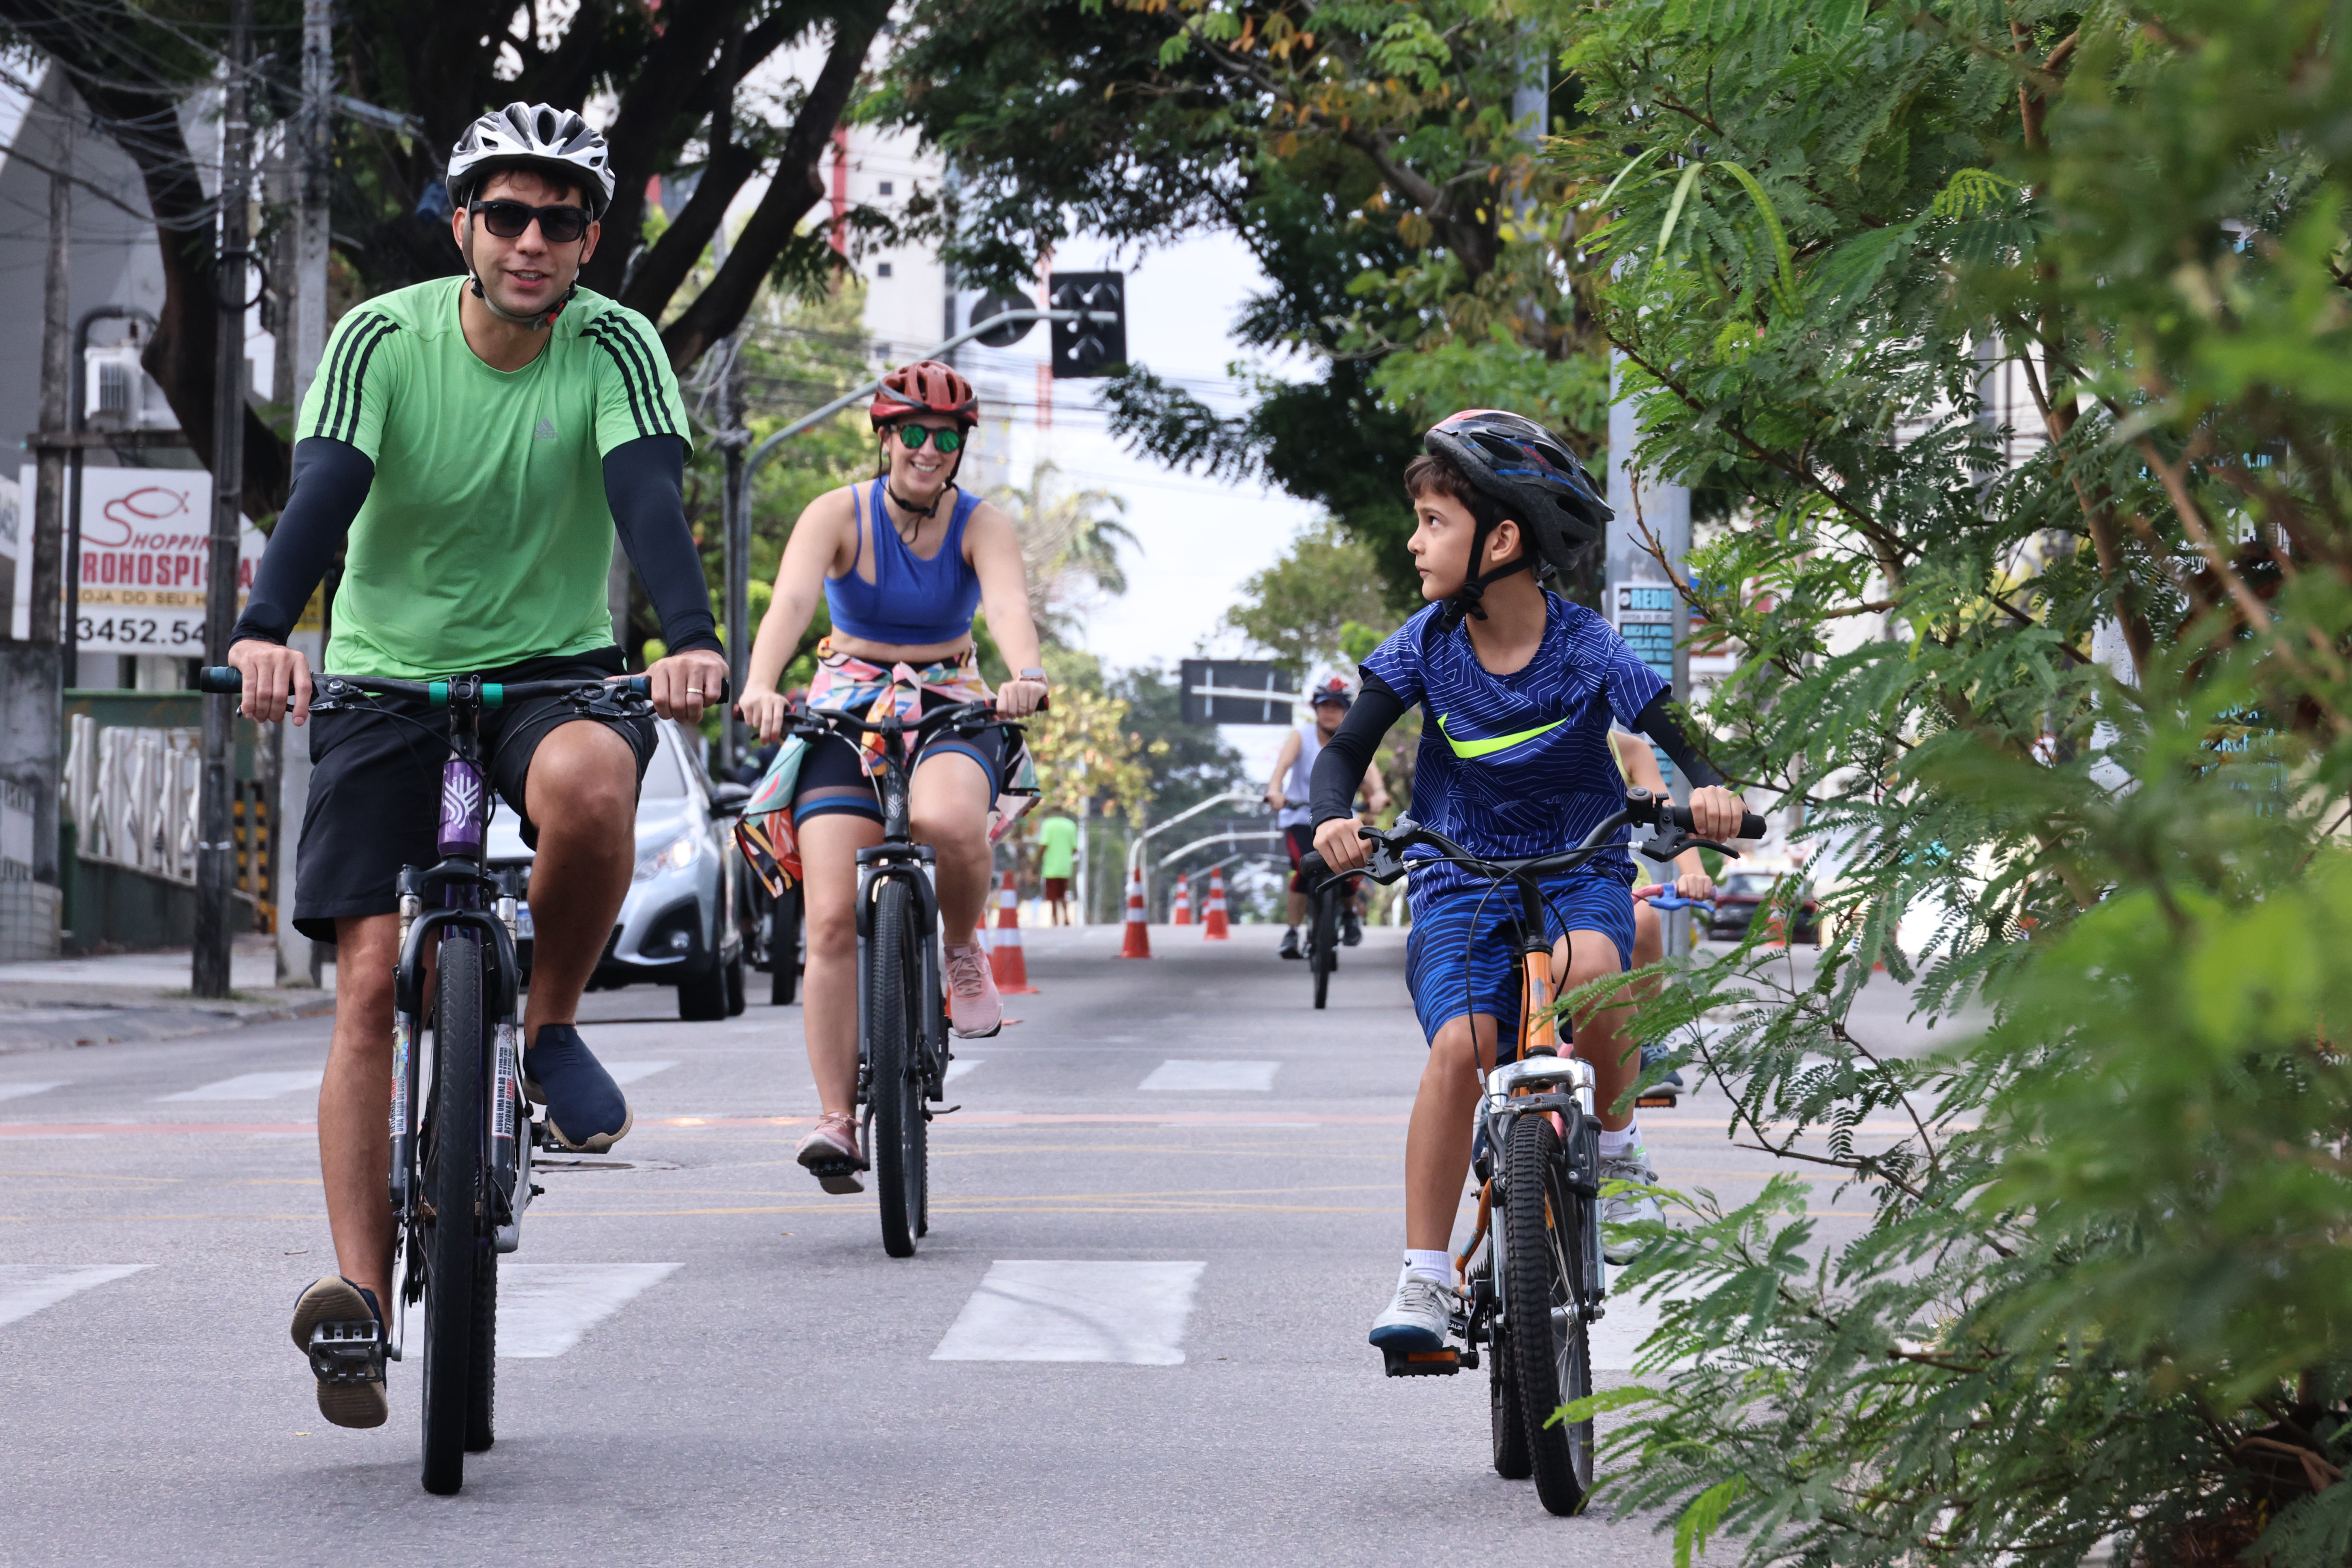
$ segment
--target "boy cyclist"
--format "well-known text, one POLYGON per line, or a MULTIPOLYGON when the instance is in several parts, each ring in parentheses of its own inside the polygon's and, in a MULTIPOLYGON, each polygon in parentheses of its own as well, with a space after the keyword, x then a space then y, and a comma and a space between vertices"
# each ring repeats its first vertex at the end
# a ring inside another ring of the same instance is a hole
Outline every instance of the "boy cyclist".
MULTIPOLYGON (((1669 710, 1669 691, 1599 616, 1549 591, 1549 579, 1572 569, 1601 536, 1611 513, 1582 468, 1541 426, 1509 413, 1473 409, 1436 425, 1403 477, 1418 519, 1410 544, 1428 605, 1364 661, 1360 698, 1318 759, 1311 784, 1317 849, 1336 872, 1365 863, 1349 797, 1374 745, 1413 702, 1426 718, 1415 777, 1415 817, 1480 856, 1518 859, 1566 849, 1623 804, 1624 788, 1606 739, 1611 717, 1654 739, 1694 780, 1691 805, 1698 836, 1728 840, 1745 807, 1689 745, 1669 710)), ((1408 982, 1431 1051, 1408 1130, 1404 1267, 1393 1297, 1370 1331, 1372 1344, 1402 1350, 1443 1347, 1454 1275, 1447 1250, 1470 1162, 1480 1075, 1510 1050, 1519 1024, 1507 926, 1518 907, 1457 867, 1423 863, 1412 875, 1408 982)), ((1627 968, 1633 939, 1631 858, 1620 848, 1545 885, 1554 965, 1562 993, 1627 968)), ((1622 1031, 1622 1006, 1588 1008, 1574 1018, 1574 1050, 1596 1074, 1603 1179, 1648 1185, 1656 1181, 1633 1118, 1617 1108, 1639 1069, 1622 1031)), ((1622 1193, 1603 1203, 1604 1223, 1655 1216, 1653 1200, 1622 1193)))

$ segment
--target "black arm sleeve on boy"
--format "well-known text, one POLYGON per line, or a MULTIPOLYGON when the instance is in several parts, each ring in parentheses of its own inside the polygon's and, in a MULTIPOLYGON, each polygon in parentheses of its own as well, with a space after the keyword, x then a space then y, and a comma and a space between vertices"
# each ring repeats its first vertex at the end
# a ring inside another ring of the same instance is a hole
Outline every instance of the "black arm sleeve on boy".
POLYGON ((698 648, 725 652, 716 631, 703 567, 682 508, 685 443, 671 435, 646 436, 614 448, 602 461, 607 500, 622 543, 658 616, 666 647, 672 654, 698 648))
POLYGON ((1643 707, 1632 728, 1647 736, 1664 751, 1696 788, 1724 784, 1724 777, 1694 749, 1674 716, 1671 690, 1663 690, 1643 707))
POLYGON ((1406 705, 1377 677, 1365 672, 1358 696, 1334 735, 1325 742, 1310 775, 1310 802, 1313 824, 1354 816, 1353 803, 1381 740, 1406 710, 1406 705))
POLYGON ((271 531, 245 609, 232 629, 230 641, 257 640, 283 645, 333 560, 373 485, 373 465, 364 453, 348 443, 313 436, 297 443, 293 454, 291 491, 271 531))

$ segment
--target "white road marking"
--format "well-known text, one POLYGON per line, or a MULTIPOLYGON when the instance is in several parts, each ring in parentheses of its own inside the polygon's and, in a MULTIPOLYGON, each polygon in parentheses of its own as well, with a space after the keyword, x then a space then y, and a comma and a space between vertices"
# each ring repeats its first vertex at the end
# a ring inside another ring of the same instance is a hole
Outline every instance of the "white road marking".
POLYGON ((1271 1091, 1279 1062, 1266 1061, 1170 1059, 1161 1063, 1139 1086, 1144 1091, 1192 1092, 1213 1091, 1271 1091))
POLYGON ((1204 1262, 996 1260, 930 1357, 941 1361, 1087 1362, 1151 1365, 1181 1364, 1185 1359, 1181 1342, 1204 1262))
POLYGON ((10 1323, 62 1301, 79 1291, 139 1272, 152 1266, 122 1264, 73 1266, 0 1265, 0 1325, 10 1323))
POLYGON ((0 1101, 38 1094, 66 1086, 65 1080, 31 1082, 0 1083, 0 1101))
POLYGON ((323 1075, 320 1070, 249 1072, 189 1090, 160 1097, 160 1101, 240 1101, 268 1100, 301 1090, 318 1089, 323 1075))
POLYGON ((651 1061, 609 1061, 603 1064, 616 1084, 629 1084, 678 1065, 673 1060, 655 1060, 651 1061))
POLYGON ((943 1081, 951 1085, 961 1076, 984 1063, 984 1058, 960 1058, 950 1060, 943 1081))
POLYGON ((497 1337, 499 1356, 514 1360, 558 1357, 573 1347, 590 1329, 681 1266, 676 1263, 570 1265, 506 1263, 499 1269, 497 1337))

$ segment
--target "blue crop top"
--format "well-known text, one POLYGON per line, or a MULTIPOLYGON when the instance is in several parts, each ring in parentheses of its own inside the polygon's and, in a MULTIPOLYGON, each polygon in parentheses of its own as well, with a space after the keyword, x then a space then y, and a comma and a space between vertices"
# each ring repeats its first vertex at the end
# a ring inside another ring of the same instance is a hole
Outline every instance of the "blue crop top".
POLYGON ((824 591, 833 626, 849 635, 877 643, 916 647, 949 643, 970 635, 982 595, 977 574, 963 556, 962 537, 967 521, 980 498, 960 489, 942 546, 929 560, 916 556, 890 524, 884 504, 884 479, 872 480, 868 504, 860 508, 855 489, 852 506, 859 512, 859 553, 845 574, 824 579, 824 591), (875 579, 869 584, 858 574, 865 541, 870 536, 876 544, 875 579))

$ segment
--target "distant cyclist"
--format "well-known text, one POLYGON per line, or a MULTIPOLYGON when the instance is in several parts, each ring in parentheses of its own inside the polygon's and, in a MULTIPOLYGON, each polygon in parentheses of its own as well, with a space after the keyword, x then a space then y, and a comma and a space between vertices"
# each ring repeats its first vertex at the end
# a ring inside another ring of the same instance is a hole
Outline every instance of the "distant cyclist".
MULTIPOLYGON (((1522 859, 1568 848, 1623 804, 1624 789, 1606 741, 1611 716, 1656 740, 1696 782, 1691 805, 1700 836, 1727 838, 1739 827, 1743 806, 1689 746, 1669 709, 1669 691, 1600 616, 1548 589, 1599 541, 1610 513, 1586 472, 1548 431, 1523 416, 1468 410, 1434 426, 1403 477, 1418 521, 1409 544, 1428 605, 1365 659, 1360 698, 1319 759, 1312 784, 1317 849, 1336 870, 1360 867, 1366 856, 1351 807, 1354 784, 1380 740, 1412 703, 1423 707, 1424 727, 1415 773, 1415 817, 1478 855, 1522 859)), ((1482 879, 1424 856, 1412 876, 1407 981, 1431 1050, 1407 1133, 1405 1262, 1392 1298, 1370 1331, 1373 1344, 1399 1350, 1438 1349, 1445 1341, 1454 1274, 1447 1250, 1469 1167, 1480 1072, 1497 1065, 1497 1041, 1516 1037, 1518 1001, 1512 985, 1516 899, 1489 897, 1482 879)), ((1633 941, 1630 858, 1622 850, 1543 885, 1562 993, 1625 970, 1633 941)), ((1596 1073, 1604 1179, 1654 1183, 1634 1121, 1615 1106, 1637 1072, 1617 1009, 1588 1006, 1574 1016, 1574 1050, 1596 1073)), ((1621 1194, 1604 1205, 1603 1220, 1621 1222, 1655 1207, 1621 1194)))
MULTIPOLYGON (((1334 675, 1318 682, 1310 695, 1313 724, 1294 729, 1284 740, 1265 793, 1268 805, 1276 809, 1293 871, 1287 893, 1286 930, 1277 952, 1284 959, 1302 959, 1298 927, 1306 917, 1308 901, 1305 879, 1299 868, 1303 856, 1314 846, 1308 797, 1313 770, 1323 748, 1339 728, 1354 699, 1346 679, 1334 675)), ((1362 774, 1360 811, 1370 816, 1387 811, 1391 801, 1376 763, 1368 762, 1362 774)), ((1360 941, 1360 889, 1349 898, 1343 910, 1343 941, 1351 947, 1360 941)))
MULTIPOLYGON (((466 271, 362 301, 339 322, 298 419, 293 491, 275 527, 227 658, 244 675, 243 713, 262 721, 310 716, 313 672, 283 641, 338 551, 347 549, 326 663, 338 673, 422 679, 470 672, 509 682, 624 674, 605 591, 616 531, 657 609, 669 655, 649 668, 656 711, 689 723, 719 698, 726 669, 681 498, 688 427, 674 375, 650 321, 576 285, 614 188, 604 140, 570 110, 519 102, 480 117, 459 141, 447 167, 452 237, 466 271)), ((336 1016, 318 1112, 326 1204, 340 1270, 303 1291, 292 1328, 299 1347, 320 1321, 382 1317, 391 1286, 394 1215, 386 1202, 398 868, 434 862, 445 747, 438 714, 420 703, 391 700, 321 714, 310 731, 313 769, 300 840, 293 920, 298 931, 337 948, 336 1016)), ((525 1020, 524 1087, 566 1147, 602 1151, 630 1130, 627 1102, 576 1029, 576 1007, 631 884, 636 786, 656 742, 652 720, 586 719, 558 700, 497 709, 483 718, 493 782, 537 849, 529 890, 537 932, 525 1020)), ((338 1426, 373 1426, 386 1415, 381 1383, 318 1386, 320 1410, 338 1426)))
MULTIPOLYGON (((988 696, 972 637, 973 612, 984 606, 990 630, 1014 673, 993 695, 1002 715, 1034 713, 1047 692, 1018 539, 1006 514, 955 483, 978 404, 971 384, 950 366, 925 360, 890 373, 868 411, 882 447, 876 479, 827 492, 808 505, 791 533, 750 661, 740 711, 766 741, 780 735, 787 707, 776 685, 823 597, 833 631, 819 646, 808 705, 865 715, 901 665, 912 670, 925 710, 988 696)), ((854 1117, 858 1054, 856 926, 856 851, 881 842, 882 810, 862 748, 831 737, 814 744, 800 762, 790 816, 805 874, 807 954, 803 989, 805 1038, 823 1113, 797 1154, 830 1193, 858 1193, 866 1163, 854 1117)), ((950 1019, 959 1037, 988 1036, 1001 1025, 1001 1002, 975 929, 984 911, 992 858, 986 831, 1004 759, 1000 731, 971 738, 936 734, 915 762, 909 801, 913 837, 934 847, 950 1019)))

